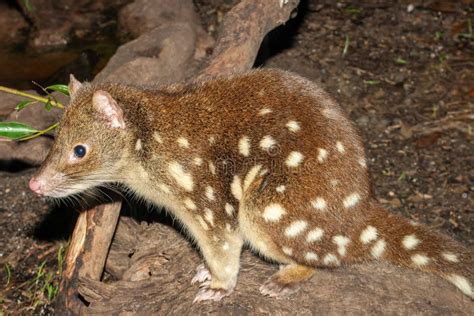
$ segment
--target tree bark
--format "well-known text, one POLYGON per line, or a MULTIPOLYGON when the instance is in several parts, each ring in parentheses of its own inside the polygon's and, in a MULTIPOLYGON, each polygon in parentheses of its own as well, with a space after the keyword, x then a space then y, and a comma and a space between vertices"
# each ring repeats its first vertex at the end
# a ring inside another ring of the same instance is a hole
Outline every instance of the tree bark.
POLYGON ((100 280, 107 257, 108 252, 119 216, 121 202, 107 204, 98 206, 90 210, 81 213, 77 221, 69 246, 65 259, 65 265, 62 273, 62 277, 59 290, 61 294, 58 297, 56 304, 58 310, 74 312, 80 311, 84 304, 77 295, 78 280, 81 276, 96 280, 100 280))
POLYGON ((198 79, 200 79, 233 73, 239 73, 250 69, 254 63, 259 49, 265 35, 273 29, 283 24, 290 18, 292 13, 298 5, 299 1, 291 0, 281 6, 278 5, 278 1, 265 1, 243 0, 230 11, 226 15, 222 23, 213 54, 208 65, 199 74, 198 79))

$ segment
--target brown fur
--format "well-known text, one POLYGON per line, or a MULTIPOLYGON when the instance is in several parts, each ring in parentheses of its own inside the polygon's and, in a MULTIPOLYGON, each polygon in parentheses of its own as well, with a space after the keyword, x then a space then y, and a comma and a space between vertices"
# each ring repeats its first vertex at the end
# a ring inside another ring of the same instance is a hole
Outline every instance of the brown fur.
POLYGON ((210 273, 210 278, 198 294, 197 300, 218 299, 230 293, 236 284, 241 248, 244 242, 265 257, 287 266, 272 277, 261 289, 262 293, 274 296, 285 294, 291 286, 310 277, 316 268, 377 259, 434 273, 449 279, 472 298, 473 254, 450 239, 390 214, 378 206, 370 194, 364 151, 359 135, 340 107, 316 85, 298 76, 278 70, 258 70, 239 75, 186 85, 174 85, 157 91, 143 90, 113 84, 93 85, 71 81, 72 100, 61 121, 57 140, 35 179, 41 182, 41 194, 55 196, 66 196, 106 182, 121 182, 148 201, 168 208, 187 228, 200 247, 210 273), (103 108, 113 104, 91 100, 104 90, 105 96, 117 104, 113 119, 124 123, 125 128, 118 127, 103 108), (72 151, 76 144, 86 144, 89 152, 83 159, 71 159, 72 151))

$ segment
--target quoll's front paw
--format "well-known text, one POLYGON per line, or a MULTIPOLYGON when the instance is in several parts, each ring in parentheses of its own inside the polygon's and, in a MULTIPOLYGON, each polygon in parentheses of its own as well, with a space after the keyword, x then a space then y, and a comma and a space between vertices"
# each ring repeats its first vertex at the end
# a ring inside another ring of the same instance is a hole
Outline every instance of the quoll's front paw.
POLYGON ((215 301, 220 301, 224 297, 229 296, 233 292, 233 288, 231 289, 211 288, 212 281, 212 277, 210 271, 206 268, 204 264, 200 264, 196 269, 196 274, 193 278, 191 282, 193 284, 200 283, 199 285, 200 289, 193 302, 193 303, 210 300, 215 301))
POLYGON ((202 283, 206 281, 211 281, 211 275, 210 271, 206 268, 204 264, 200 264, 196 269, 196 273, 192 280, 191 279, 191 284, 202 283))
POLYGON ((233 289, 228 290, 224 289, 214 289, 210 288, 210 282, 207 282, 203 283, 193 302, 193 303, 210 300, 213 301, 219 301, 223 298, 230 295, 233 291, 233 289))

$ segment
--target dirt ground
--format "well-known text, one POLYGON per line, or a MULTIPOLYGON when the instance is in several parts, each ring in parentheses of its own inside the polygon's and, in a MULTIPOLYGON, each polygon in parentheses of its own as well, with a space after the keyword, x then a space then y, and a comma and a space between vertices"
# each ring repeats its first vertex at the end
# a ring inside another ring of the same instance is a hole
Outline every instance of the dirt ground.
MULTIPOLYGON (((258 59, 258 66, 287 69, 301 74, 321 84, 348 111, 364 137, 374 192, 379 201, 392 211, 446 233, 469 247, 474 249, 474 144, 473 139, 474 91, 474 53, 472 24, 474 7, 472 1, 442 2, 411 1, 413 7, 407 2, 376 1, 347 4, 337 4, 331 1, 308 1, 303 3, 297 18, 271 34, 264 43, 258 59)), ((0 314, 49 314, 54 312, 51 301, 57 288, 60 262, 75 219, 75 211, 64 206, 57 206, 29 192, 27 182, 34 170, 4 165, 0 174, 0 314)), ((229 1, 198 1, 200 12, 210 32, 215 32, 222 13, 232 6, 229 1), (220 4, 217 10, 212 8, 216 3, 220 4)))

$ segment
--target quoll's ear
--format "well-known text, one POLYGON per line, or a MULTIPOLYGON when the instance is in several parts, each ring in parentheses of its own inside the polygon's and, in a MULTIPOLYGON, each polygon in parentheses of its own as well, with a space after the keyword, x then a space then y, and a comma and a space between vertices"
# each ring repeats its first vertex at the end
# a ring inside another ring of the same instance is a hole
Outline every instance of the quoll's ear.
POLYGON ((94 109, 98 112, 100 117, 106 120, 106 123, 112 128, 125 128, 125 123, 122 109, 121 109, 117 103, 113 98, 107 91, 99 90, 94 92, 92 101, 94 109))
POLYGON ((72 73, 71 75, 70 73, 70 81, 68 85, 68 88, 70 96, 73 99, 76 95, 78 90, 82 87, 82 83, 77 80, 72 73))

